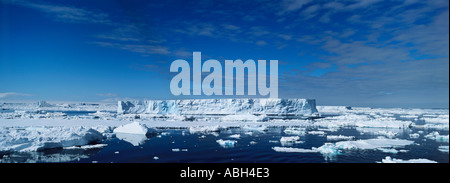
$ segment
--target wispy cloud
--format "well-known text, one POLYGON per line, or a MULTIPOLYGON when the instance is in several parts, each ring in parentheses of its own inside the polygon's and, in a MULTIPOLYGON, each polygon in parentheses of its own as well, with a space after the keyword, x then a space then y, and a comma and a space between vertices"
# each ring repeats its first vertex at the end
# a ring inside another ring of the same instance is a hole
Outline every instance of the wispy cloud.
POLYGON ((6 98, 13 97, 28 96, 33 96, 30 94, 23 93, 11 92, 7 92, 3 93, 0 93, 0 98, 6 98))
POLYGON ((155 45, 134 44, 121 43, 101 42, 90 42, 93 44, 105 47, 109 47, 112 48, 125 50, 138 53, 145 54, 158 54, 165 55, 171 53, 167 47, 155 45))
POLYGON ((300 9, 305 5, 311 2, 313 0, 284 0, 280 3, 281 5, 281 9, 278 13, 279 15, 283 15, 283 14, 299 10, 300 9))
POLYGON ((32 2, 23 0, 19 0, 17 1, 5 1, 5 2, 22 6, 32 8, 45 13, 52 17, 56 20, 65 22, 74 23, 84 23, 105 24, 112 24, 112 22, 109 18, 109 14, 99 11, 93 11, 86 9, 68 6, 43 3, 32 2))

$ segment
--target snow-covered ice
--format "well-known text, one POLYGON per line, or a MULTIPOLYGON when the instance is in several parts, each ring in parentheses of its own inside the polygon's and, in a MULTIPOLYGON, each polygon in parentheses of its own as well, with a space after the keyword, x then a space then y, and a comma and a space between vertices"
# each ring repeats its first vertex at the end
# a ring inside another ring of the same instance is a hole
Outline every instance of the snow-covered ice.
MULTIPOLYGON (((327 156, 331 156, 355 150, 371 150, 400 155, 406 151, 403 147, 413 144, 413 140, 417 142, 422 137, 426 140, 417 143, 424 144, 432 140, 436 142, 439 151, 448 153, 448 116, 448 109, 414 109, 351 107, 339 106, 315 106, 315 100, 297 99, 220 99, 208 100, 200 99, 196 100, 127 101, 119 102, 119 106, 115 104, 90 104, 86 103, 72 104, 61 104, 44 102, 25 104, 0 103, 0 152, 33 152, 52 148, 69 149, 76 149, 103 148, 105 139, 117 138, 130 143, 135 146, 143 145, 149 138, 146 134, 156 132, 160 129, 182 129, 193 134, 197 133, 212 134, 216 136, 229 129, 233 130, 237 128, 243 131, 241 135, 232 133, 220 138, 229 138, 234 140, 215 139, 217 143, 224 147, 233 147, 237 143, 236 139, 243 139, 252 136, 250 144, 262 143, 257 140, 259 134, 270 134, 280 126, 287 127, 278 131, 279 135, 275 137, 278 141, 268 139, 263 142, 287 144, 292 147, 272 147, 276 152, 316 152, 327 156), (311 148, 298 148, 308 143, 301 144, 300 137, 308 142, 308 139, 320 139, 322 143, 311 148), (356 130, 360 136, 372 135, 374 139, 368 139, 342 134, 347 128, 356 130), (72 111, 79 111, 83 114, 74 115, 72 111), (327 136, 325 142, 321 136, 327 136), (299 118, 293 116, 309 117, 299 118)), ((204 140, 210 139, 203 135, 204 140)), ((167 135, 162 132, 161 136, 167 135)))
POLYGON ((319 150, 309 149, 300 148, 286 147, 273 147, 272 149, 278 152, 287 152, 304 153, 317 153, 318 151, 319 150))
POLYGON ((286 137, 281 137, 280 142, 292 142, 299 141, 300 139, 300 137, 298 136, 284 136, 286 137))
POLYGON ((221 146, 225 148, 235 147, 234 146, 236 145, 237 141, 235 140, 226 140, 220 139, 215 141, 221 146))
POLYGON ((242 114, 277 115, 283 114, 284 115, 312 115, 318 113, 314 99, 278 99, 266 98, 264 99, 202 99, 180 100, 159 100, 137 101, 119 101, 117 113, 120 114, 130 114, 134 113, 137 114, 141 113, 148 114, 168 114, 191 115, 195 114, 204 115, 227 114, 238 115, 242 114))
POLYGON ((335 141, 348 140, 352 140, 356 137, 354 136, 335 135, 328 135, 327 138, 328 141, 335 141))
POLYGON ((432 132, 424 136, 425 138, 437 141, 438 142, 447 142, 448 144, 449 140, 449 135, 440 135, 439 132, 433 131, 435 132, 432 132))
POLYGON ((120 126, 114 129, 114 133, 121 133, 136 134, 140 134, 145 135, 151 132, 151 130, 144 124, 142 124, 138 122, 133 122, 128 124, 120 126))
POLYGON ((439 146, 438 149, 439 151, 449 153, 449 146, 448 145, 446 146, 439 146))
POLYGON ((101 141, 103 137, 101 133, 91 128, 79 127, 37 127, 31 126, 23 128, 10 127, 6 127, 0 128, 0 151, 20 151, 18 152, 37 151, 46 149, 67 147, 76 146, 81 146, 101 141))
POLYGON ((437 163, 436 161, 425 159, 415 159, 405 160, 393 158, 389 157, 391 156, 386 156, 385 159, 382 159, 381 163, 437 163))
POLYGON ((306 128, 286 128, 284 131, 284 133, 289 134, 304 136, 306 133, 306 128))

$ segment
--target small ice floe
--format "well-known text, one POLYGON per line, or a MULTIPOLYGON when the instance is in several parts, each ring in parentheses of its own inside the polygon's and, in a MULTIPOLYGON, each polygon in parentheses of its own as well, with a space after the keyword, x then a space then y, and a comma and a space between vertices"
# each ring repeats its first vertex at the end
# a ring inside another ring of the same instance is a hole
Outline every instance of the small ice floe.
POLYGON ((316 135, 323 136, 327 134, 323 131, 308 131, 307 133, 311 135, 316 135))
POLYGON ((155 160, 159 160, 159 157, 155 156, 152 158, 155 160))
POLYGON ((119 154, 119 151, 115 151, 114 154, 119 154))
POLYGON ((250 141, 249 143, 250 145, 254 145, 258 143, 255 141, 250 141))
POLYGON ((439 151, 449 153, 449 146, 448 145, 446 146, 439 146, 438 149, 439 151))
POLYGON ((306 134, 306 129, 304 128, 288 128, 284 130, 284 133, 289 134, 297 135, 302 136, 306 134))
POLYGON ((280 142, 292 142, 299 141, 300 139, 300 137, 298 136, 288 136, 284 137, 281 137, 280 142))
POLYGON ((278 152, 286 152, 303 153, 315 153, 319 151, 316 149, 306 149, 300 148, 284 147, 272 147, 272 149, 278 152))
POLYGON ((280 142, 283 146, 287 146, 300 143, 304 143, 304 141, 300 141, 300 137, 298 136, 288 136, 286 137, 281 137, 280 142))
POLYGON ((240 138, 240 134, 233 134, 235 135, 230 135, 229 138, 233 138, 238 139, 240 138))
POLYGON ((336 135, 328 135, 327 138, 328 141, 333 141, 348 140, 352 140, 356 138, 353 136, 336 135))
POLYGON ((189 150, 187 149, 181 149, 182 152, 187 152, 189 150))
POLYGON ((437 132, 436 131, 429 133, 430 134, 424 136, 425 138, 437 141, 438 142, 449 142, 449 135, 441 135, 437 132))
POLYGON ((326 143, 323 145, 317 148, 317 150, 325 156, 340 154, 343 150, 371 150, 375 149, 388 151, 393 152, 395 151, 391 150, 393 149, 389 150, 386 148, 393 148, 402 147, 413 144, 414 142, 409 140, 397 139, 388 139, 382 138, 384 139, 371 139, 351 141, 342 141, 334 143, 326 143))
POLYGON ((337 155, 341 153, 341 151, 335 147, 332 143, 325 143, 325 144, 317 148, 313 148, 311 149, 316 150, 322 154, 334 156, 335 155, 337 155))
POLYGON ((215 141, 221 146, 225 148, 227 148, 234 147, 237 142, 236 140, 226 140, 220 139, 215 141))
POLYGON ((96 144, 92 145, 88 145, 78 146, 65 147, 62 149, 72 149, 70 150, 77 149, 81 149, 85 150, 92 149, 102 148, 107 146, 107 144, 96 144))
POLYGON ((380 162, 376 162, 379 163, 437 163, 436 161, 425 159, 415 159, 405 160, 393 158, 389 157, 391 156, 387 156, 380 162))
POLYGON ((128 124, 120 126, 114 129, 114 131, 113 131, 118 139, 123 140, 130 143, 134 146, 138 146, 144 143, 148 139, 147 135, 151 133, 156 133, 156 130, 149 128, 144 124, 142 124, 138 122, 133 122, 128 124))
POLYGON ((178 148, 174 148, 176 149, 172 149, 172 152, 180 152, 180 149, 178 148))
POLYGON ((278 143, 280 141, 274 140, 269 140, 269 143, 278 143))

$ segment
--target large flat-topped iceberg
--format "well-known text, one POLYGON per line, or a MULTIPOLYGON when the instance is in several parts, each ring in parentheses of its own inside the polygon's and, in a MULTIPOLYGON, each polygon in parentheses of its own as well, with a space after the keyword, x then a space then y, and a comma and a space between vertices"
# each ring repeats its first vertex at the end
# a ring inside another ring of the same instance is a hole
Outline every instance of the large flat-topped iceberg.
POLYGON ((178 100, 158 100, 136 101, 119 101, 117 114, 169 114, 192 115, 214 115, 221 114, 225 115, 234 114, 245 114, 278 115, 289 115, 300 116, 316 114, 318 113, 314 99, 280 99, 267 98, 263 99, 200 99, 178 100))

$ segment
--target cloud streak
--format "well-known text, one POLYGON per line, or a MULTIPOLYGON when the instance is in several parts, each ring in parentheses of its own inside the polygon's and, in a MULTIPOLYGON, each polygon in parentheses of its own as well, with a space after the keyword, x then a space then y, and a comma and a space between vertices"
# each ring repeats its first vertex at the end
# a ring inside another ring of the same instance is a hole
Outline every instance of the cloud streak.
POLYGON ((23 93, 11 92, 3 92, 5 93, 0 93, 0 99, 14 97, 33 96, 30 94, 23 93))

